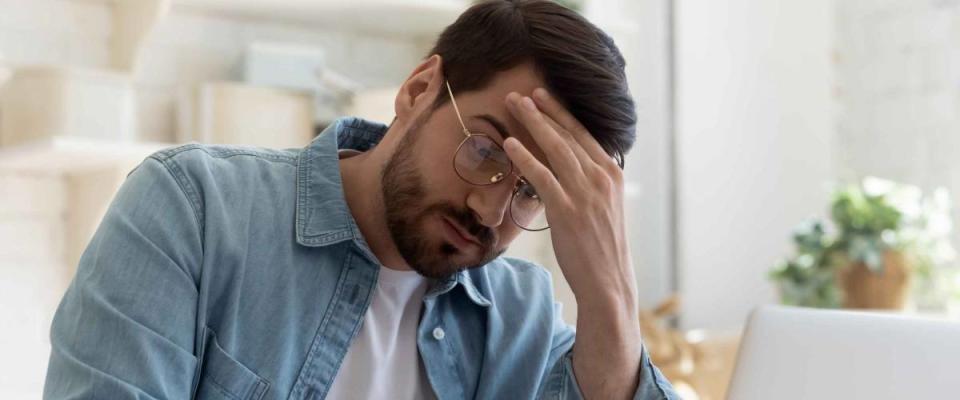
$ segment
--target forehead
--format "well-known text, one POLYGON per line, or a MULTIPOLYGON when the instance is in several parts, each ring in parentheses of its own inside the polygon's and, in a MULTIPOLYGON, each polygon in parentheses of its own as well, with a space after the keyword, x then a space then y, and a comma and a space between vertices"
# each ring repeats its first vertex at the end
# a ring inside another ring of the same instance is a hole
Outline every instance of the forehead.
POLYGON ((542 78, 531 64, 525 63, 497 73, 483 89, 460 93, 453 89, 458 104, 465 120, 478 120, 477 116, 486 114, 493 117, 504 125, 509 135, 517 139, 540 161, 550 168, 544 153, 525 127, 508 111, 505 100, 509 93, 515 92, 523 96, 531 96, 534 89, 546 86, 542 78))

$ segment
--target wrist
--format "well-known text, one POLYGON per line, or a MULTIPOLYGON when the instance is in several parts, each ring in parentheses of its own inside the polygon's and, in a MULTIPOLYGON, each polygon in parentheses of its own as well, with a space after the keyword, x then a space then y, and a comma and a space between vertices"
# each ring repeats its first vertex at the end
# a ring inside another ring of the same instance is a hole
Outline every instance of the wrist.
POLYGON ((620 318, 624 317, 634 320, 638 318, 639 310, 638 297, 635 284, 632 279, 622 279, 618 281, 610 281, 597 284, 592 287, 572 287, 577 304, 578 314, 595 315, 604 316, 608 318, 620 318))
POLYGON ((577 299, 577 318, 578 332, 587 327, 602 329, 609 338, 621 337, 628 341, 639 341, 640 336, 639 317, 639 311, 634 296, 612 296, 608 294, 577 299))

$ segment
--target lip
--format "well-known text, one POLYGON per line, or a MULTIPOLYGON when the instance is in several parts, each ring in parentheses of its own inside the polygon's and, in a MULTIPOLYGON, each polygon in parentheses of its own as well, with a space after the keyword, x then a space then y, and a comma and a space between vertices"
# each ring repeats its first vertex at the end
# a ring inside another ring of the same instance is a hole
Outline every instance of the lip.
POLYGON ((479 246, 479 242, 471 235, 466 232, 454 222, 443 216, 443 220, 448 229, 448 234, 456 243, 458 247, 465 248, 470 245, 474 245, 479 246))

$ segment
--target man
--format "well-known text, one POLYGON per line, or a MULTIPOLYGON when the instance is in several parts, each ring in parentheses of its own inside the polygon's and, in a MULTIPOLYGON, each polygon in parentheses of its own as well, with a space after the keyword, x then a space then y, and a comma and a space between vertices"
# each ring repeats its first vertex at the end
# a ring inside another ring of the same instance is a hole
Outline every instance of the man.
POLYGON ((396 117, 390 127, 356 119, 340 119, 304 149, 276 150, 191 144, 152 154, 128 176, 81 260, 79 270, 55 316, 45 398, 380 399, 676 398, 643 349, 639 331, 635 277, 624 233, 621 160, 634 140, 635 109, 627 89, 622 56, 607 36, 571 11, 548 1, 500 0, 475 5, 443 32, 430 55, 404 82, 395 100, 396 117), (541 266, 499 256, 522 231, 549 229, 561 270, 578 300, 577 333, 563 323, 553 301, 550 276, 541 266))

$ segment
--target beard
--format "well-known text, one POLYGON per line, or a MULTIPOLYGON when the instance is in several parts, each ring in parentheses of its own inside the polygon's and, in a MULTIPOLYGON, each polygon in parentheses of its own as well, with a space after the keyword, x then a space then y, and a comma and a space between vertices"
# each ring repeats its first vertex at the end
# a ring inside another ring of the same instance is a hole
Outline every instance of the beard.
POLYGON ((416 168, 413 149, 415 140, 420 134, 421 123, 416 123, 401 140, 395 152, 386 163, 382 172, 382 193, 388 230, 400 254, 413 270, 428 278, 443 279, 463 270, 483 266, 504 252, 494 250, 496 236, 491 229, 479 223, 474 213, 449 203, 428 203, 422 176, 416 168), (480 242, 479 255, 472 258, 444 239, 433 239, 427 234, 436 232, 426 230, 425 224, 431 216, 445 216, 458 223, 480 242))

